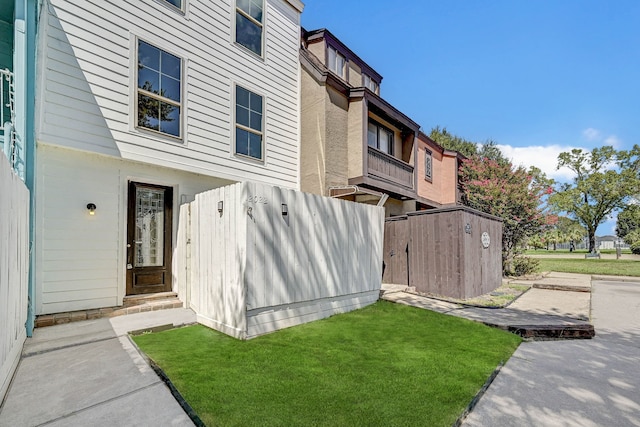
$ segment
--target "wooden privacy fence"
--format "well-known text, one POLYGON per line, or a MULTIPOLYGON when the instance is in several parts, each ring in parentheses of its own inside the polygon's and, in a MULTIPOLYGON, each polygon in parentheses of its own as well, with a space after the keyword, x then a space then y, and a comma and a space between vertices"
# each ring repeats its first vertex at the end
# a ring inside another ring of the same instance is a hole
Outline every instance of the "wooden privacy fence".
POLYGON ((502 278, 502 222, 499 218, 462 206, 414 212, 403 216, 387 219, 385 223, 384 250, 384 265, 383 282, 411 286, 420 292, 463 299, 474 297, 491 291, 500 286, 502 278))
POLYGON ((194 202, 181 207, 179 222, 177 258, 177 288, 179 295, 196 313, 200 323, 241 339, 250 338, 276 330, 359 308, 376 301, 381 287, 384 210, 375 206, 360 204, 254 183, 244 182, 198 194, 194 202))
POLYGON ((29 244, 29 192, 25 185, 12 170, 6 157, 0 153, 0 403, 4 397, 19 360, 26 334, 25 324, 27 319, 28 292, 29 244))

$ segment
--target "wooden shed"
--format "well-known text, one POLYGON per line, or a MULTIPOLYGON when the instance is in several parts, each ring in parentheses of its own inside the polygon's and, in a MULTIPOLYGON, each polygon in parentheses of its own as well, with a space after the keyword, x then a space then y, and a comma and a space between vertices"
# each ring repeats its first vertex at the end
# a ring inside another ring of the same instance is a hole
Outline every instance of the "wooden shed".
POLYGON ((462 299, 470 298, 490 292, 500 286, 502 277, 502 219, 461 205, 448 208, 420 211, 397 217, 389 218, 385 220, 383 283, 403 284, 414 287, 419 292, 462 299))

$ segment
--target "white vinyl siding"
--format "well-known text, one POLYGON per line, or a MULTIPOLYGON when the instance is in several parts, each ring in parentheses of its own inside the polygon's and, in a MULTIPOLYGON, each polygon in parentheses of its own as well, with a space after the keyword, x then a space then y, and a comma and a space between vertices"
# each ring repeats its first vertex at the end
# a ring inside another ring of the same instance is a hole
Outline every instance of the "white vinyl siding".
POLYGON ((192 199, 195 194, 232 183, 229 181, 150 165, 118 160, 90 153, 46 146, 38 147, 36 215, 36 266, 35 270, 36 292, 36 314, 44 314, 121 305, 125 290, 127 181, 131 180, 174 187, 174 242, 178 216, 177 204, 184 200, 192 199), (87 203, 94 203, 97 207, 94 216, 88 215, 87 203))
POLYGON ((250 60, 244 50, 231 43, 235 8, 230 3, 210 2, 189 2, 189 19, 169 12, 155 0, 90 1, 50 0, 43 8, 40 55, 44 55, 40 61, 43 80, 40 85, 37 136, 39 143, 62 146, 237 181, 250 179, 291 188, 298 188, 299 86, 299 12, 283 0, 265 0, 264 53, 268 53, 268 61, 250 60), (183 61, 183 142, 173 143, 165 136, 135 129, 135 67, 135 46, 138 39, 180 56, 183 61), (233 154, 233 99, 234 81, 242 81, 249 87, 259 87, 265 99, 264 129, 266 149, 263 162, 240 162, 233 154))

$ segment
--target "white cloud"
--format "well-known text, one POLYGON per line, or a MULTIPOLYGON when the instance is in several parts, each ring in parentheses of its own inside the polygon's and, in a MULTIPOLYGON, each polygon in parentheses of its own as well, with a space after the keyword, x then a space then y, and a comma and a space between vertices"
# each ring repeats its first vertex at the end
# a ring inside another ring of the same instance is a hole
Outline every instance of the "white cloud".
POLYGON ((502 145, 498 144, 498 146, 505 156, 511 160, 515 166, 521 165, 526 167, 535 166, 542 170, 548 177, 553 178, 559 181, 569 181, 574 177, 574 173, 565 167, 556 170, 558 162, 558 155, 563 152, 567 152, 577 147, 555 145, 519 147, 515 147, 508 145, 502 145))
POLYGON ((583 131, 583 136, 589 141, 596 141, 601 139, 601 132, 594 128, 588 128, 583 131))
POLYGON ((614 146, 612 148, 619 149, 621 142, 615 135, 611 135, 604 140, 604 145, 614 146))

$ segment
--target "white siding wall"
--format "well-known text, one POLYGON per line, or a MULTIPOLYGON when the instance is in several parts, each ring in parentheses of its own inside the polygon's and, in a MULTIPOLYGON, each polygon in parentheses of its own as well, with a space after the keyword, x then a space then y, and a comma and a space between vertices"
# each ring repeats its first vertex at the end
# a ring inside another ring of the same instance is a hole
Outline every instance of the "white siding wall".
POLYGON ((4 155, 0 154, 0 403, 3 399, 17 365, 26 336, 25 324, 27 317, 28 292, 29 244, 29 193, 25 185, 12 171, 8 161, 4 155))
POLYGON ((78 151, 52 147, 44 145, 38 148, 36 215, 36 314, 43 314, 121 305, 125 290, 127 183, 132 180, 174 187, 174 237, 175 242, 178 226, 178 206, 183 200, 190 201, 199 192, 229 184, 229 181, 140 163, 119 160, 104 156, 78 151), (85 205, 91 202, 97 205, 96 216, 89 216, 85 205))
POLYGON ((199 321, 236 337, 247 338, 364 306, 377 301, 382 277, 382 247, 384 210, 375 206, 353 203, 265 185, 247 182, 201 194, 191 206, 191 282, 182 288, 191 287, 190 305, 199 315, 199 321), (222 199, 224 206, 222 215, 218 215, 217 204, 222 199), (288 215, 282 216, 282 203, 287 205, 288 215))
POLYGON ((264 58, 258 58, 234 42, 234 1, 187 1, 186 14, 181 14, 158 0, 44 0, 40 51, 42 52, 38 138, 40 142, 94 152, 237 181, 251 179, 292 188, 298 188, 299 68, 298 56, 299 34, 299 13, 283 0, 265 0, 266 34, 264 58), (183 142, 135 129, 134 115, 136 59, 135 50, 137 37, 183 58, 183 91, 186 137, 183 142), (265 96, 265 124, 266 158, 264 163, 243 160, 233 155, 233 84, 238 84, 265 96))

